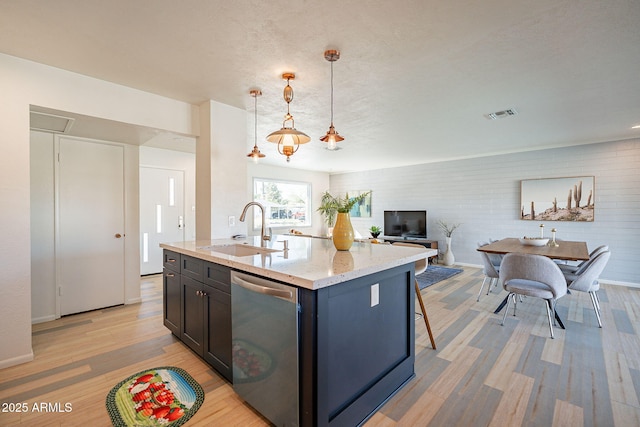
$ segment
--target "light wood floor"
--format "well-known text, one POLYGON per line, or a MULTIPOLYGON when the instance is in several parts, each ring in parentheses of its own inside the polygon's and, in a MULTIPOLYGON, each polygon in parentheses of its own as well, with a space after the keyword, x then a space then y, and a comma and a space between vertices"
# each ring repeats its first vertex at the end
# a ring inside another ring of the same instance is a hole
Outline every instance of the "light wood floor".
MULTIPOLYGON (((561 298, 557 308, 568 329, 556 331, 556 339, 549 339, 544 306, 540 300, 530 299, 519 305, 517 317, 508 316, 505 326, 500 326, 501 316, 492 313, 506 293, 500 289, 476 302, 476 297, 483 276, 480 269, 464 268, 464 272, 422 291, 438 347, 437 351, 431 350, 423 321, 416 322, 416 377, 366 423, 366 427, 391 426, 584 426, 620 427, 640 426, 640 289, 606 286, 600 291, 604 328, 599 330, 587 295, 579 293, 561 298)), ((162 324, 161 276, 153 276, 141 280, 143 303, 95 311, 33 326, 34 362, 0 370, 0 426, 109 426, 110 422, 105 406, 105 396, 116 383, 134 373, 149 367, 172 365, 186 369, 203 387, 206 394, 204 405, 189 422, 188 426, 265 426, 269 423, 241 401, 232 390, 210 367, 174 338, 162 324), (33 405, 43 403, 71 403, 71 412, 34 412, 33 405), (27 403, 27 413, 3 412, 13 403, 27 403)))

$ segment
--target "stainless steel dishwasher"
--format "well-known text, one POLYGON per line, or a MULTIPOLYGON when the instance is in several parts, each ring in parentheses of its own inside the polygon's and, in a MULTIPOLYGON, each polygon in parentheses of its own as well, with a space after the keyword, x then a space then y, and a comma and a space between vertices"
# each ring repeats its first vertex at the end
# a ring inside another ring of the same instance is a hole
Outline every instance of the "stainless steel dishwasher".
POLYGON ((255 409, 277 426, 299 426, 298 316, 299 310, 297 288, 239 272, 231 271, 233 383, 234 391, 255 409))

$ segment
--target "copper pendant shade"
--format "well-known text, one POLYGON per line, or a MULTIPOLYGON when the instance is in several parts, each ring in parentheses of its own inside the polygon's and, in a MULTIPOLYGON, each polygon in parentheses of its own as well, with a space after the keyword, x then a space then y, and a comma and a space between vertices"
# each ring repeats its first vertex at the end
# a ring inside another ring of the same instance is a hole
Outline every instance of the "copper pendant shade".
POLYGON ((289 85, 290 80, 295 79, 295 74, 291 73, 284 73, 281 77, 287 81, 287 85, 284 89, 283 94, 284 99, 287 104, 287 113, 284 118, 283 125, 281 129, 272 133, 267 136, 267 141, 277 144, 279 153, 286 156, 286 161, 289 162, 291 157, 298 149, 300 144, 304 144, 310 142, 310 137, 304 133, 295 129, 294 117, 290 114, 289 105, 293 98, 293 88, 289 85), (287 128, 286 123, 286 122, 291 121, 291 126, 287 128))
POLYGON ((260 158, 264 158, 266 156, 261 153, 257 145, 257 97, 262 95, 262 91, 255 89, 249 92, 252 97, 254 97, 254 146, 251 152, 246 156, 253 159, 257 163, 260 158))
POLYGON ((329 129, 324 137, 320 138, 321 141, 327 143, 327 150, 335 150, 339 149, 336 144, 344 140, 338 133, 335 129, 333 122, 333 63, 340 58, 340 52, 336 50, 326 50, 324 54, 325 59, 331 63, 331 123, 329 129))

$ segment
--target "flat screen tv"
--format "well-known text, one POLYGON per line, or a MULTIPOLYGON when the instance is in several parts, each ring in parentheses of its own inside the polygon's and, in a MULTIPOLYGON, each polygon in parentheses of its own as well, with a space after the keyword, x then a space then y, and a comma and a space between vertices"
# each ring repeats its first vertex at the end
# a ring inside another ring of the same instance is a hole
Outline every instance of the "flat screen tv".
POLYGON ((417 210, 413 211, 384 211, 384 235, 390 237, 400 237, 408 239, 415 238, 427 238, 427 212, 424 210, 417 210))

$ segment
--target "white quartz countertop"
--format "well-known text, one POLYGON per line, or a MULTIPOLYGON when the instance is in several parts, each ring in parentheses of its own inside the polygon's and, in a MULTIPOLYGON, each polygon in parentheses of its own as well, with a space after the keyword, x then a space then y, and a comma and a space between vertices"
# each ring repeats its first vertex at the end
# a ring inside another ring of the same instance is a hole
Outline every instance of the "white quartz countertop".
POLYGON ((266 247, 278 251, 250 256, 234 256, 208 249, 209 246, 243 244, 260 247, 260 237, 256 236, 241 240, 223 239, 169 243, 160 243, 162 248, 234 268, 240 270, 312 290, 318 289, 417 261, 426 257, 437 255, 437 249, 417 248, 365 242, 355 242, 349 251, 337 251, 330 239, 288 235, 277 235, 265 243, 266 247), (285 240, 288 241, 288 250, 283 250, 285 240))

